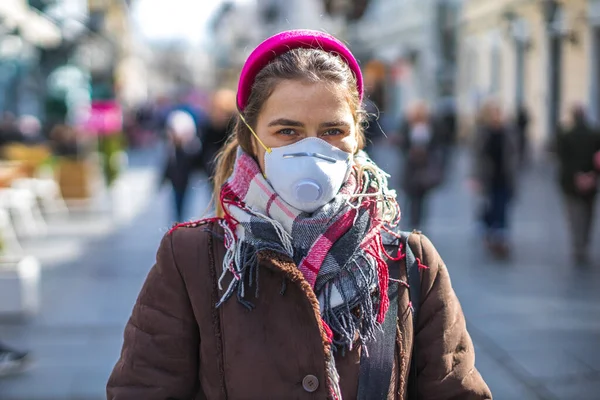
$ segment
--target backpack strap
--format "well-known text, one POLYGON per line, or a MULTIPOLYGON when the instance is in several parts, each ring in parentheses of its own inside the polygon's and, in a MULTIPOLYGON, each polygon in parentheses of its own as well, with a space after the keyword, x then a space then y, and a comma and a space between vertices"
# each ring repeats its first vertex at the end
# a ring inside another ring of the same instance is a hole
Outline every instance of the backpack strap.
MULTIPOLYGON (((361 356, 357 400, 387 400, 389 392, 395 355, 397 331, 398 299, 401 262, 389 263, 389 272, 390 278, 388 293, 390 304, 381 331, 376 332, 375 339, 368 347, 368 357, 365 351, 361 356)), ((419 301, 419 295, 414 296, 412 292, 416 289, 418 293, 420 286, 420 281, 417 261, 408 244, 410 233, 402 232, 401 239, 406 251, 406 261, 410 298, 413 303, 413 320, 416 321, 416 312, 419 301)), ((412 361, 409 381, 409 399, 413 398, 410 394, 414 393, 416 399, 416 388, 410 391, 411 383, 414 379, 416 385, 416 366, 412 361)), ((412 359, 414 360, 415 347, 413 343, 413 352, 412 359)))
POLYGON ((413 333, 413 345, 408 382, 407 399, 411 400, 418 398, 417 375, 416 355, 417 349, 416 337, 417 329, 418 313, 420 306, 420 281, 419 264, 409 244, 409 238, 411 233, 405 232, 401 232, 402 239, 405 249, 406 258, 405 259, 407 271, 407 278, 409 286, 409 297, 412 307, 413 333))
POLYGON ((395 355, 395 347, 397 327, 399 281, 400 275, 400 262, 394 262, 388 264, 390 279, 388 289, 388 295, 390 303, 385 319, 382 325, 382 330, 375 333, 375 340, 368 345, 368 357, 365 350, 361 355, 358 390, 357 400, 383 400, 387 399, 390 386, 395 355))

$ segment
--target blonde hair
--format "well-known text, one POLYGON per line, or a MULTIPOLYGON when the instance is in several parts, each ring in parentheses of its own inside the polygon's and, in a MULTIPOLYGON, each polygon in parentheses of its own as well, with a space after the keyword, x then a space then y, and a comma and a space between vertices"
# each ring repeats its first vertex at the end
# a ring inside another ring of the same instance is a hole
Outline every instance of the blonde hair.
MULTIPOLYGON (((354 114, 357 130, 358 151, 365 146, 364 126, 366 114, 362 107, 356 81, 356 77, 348 65, 338 55, 318 49, 310 49, 298 48, 289 51, 277 57, 258 73, 255 79, 248 102, 243 112, 244 119, 251 127, 255 128, 258 117, 265 102, 274 91, 278 83, 285 80, 300 80, 312 82, 322 82, 333 85, 337 88, 346 92, 348 101, 354 114)), ((214 177, 214 194, 213 198, 217 216, 223 217, 219 196, 221 188, 233 173, 238 146, 248 154, 254 154, 252 134, 238 114, 236 118, 232 133, 218 156, 214 177)))

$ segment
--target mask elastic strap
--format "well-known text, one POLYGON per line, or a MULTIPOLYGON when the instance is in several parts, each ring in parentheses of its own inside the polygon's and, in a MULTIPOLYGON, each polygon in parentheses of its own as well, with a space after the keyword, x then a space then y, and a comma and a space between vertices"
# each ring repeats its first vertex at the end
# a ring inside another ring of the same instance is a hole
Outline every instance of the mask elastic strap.
POLYGON ((239 113, 240 118, 254 136, 259 143, 264 149, 267 153, 271 153, 272 151, 272 149, 266 146, 258 136, 252 128, 247 122, 242 114, 243 113, 239 113))

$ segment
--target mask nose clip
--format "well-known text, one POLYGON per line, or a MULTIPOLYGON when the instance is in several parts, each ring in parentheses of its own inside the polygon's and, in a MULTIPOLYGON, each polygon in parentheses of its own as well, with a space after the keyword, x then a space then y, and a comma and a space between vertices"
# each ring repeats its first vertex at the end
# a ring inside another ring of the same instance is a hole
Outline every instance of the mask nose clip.
POLYGON ((318 153, 310 152, 298 152, 296 153, 288 153, 283 155, 283 158, 286 159, 300 157, 312 157, 316 158, 332 163, 336 163, 338 160, 332 157, 326 156, 318 153))

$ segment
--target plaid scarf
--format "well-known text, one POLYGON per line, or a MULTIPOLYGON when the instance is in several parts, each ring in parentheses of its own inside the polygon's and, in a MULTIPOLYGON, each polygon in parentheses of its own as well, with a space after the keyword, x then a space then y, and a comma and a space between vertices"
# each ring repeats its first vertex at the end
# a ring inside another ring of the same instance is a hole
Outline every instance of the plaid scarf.
MULTIPOLYGON (((217 306, 236 294, 239 302, 250 309, 254 307, 246 292, 247 287, 253 287, 257 297, 259 289, 257 252, 268 250, 274 251, 292 259, 312 287, 319 300, 324 328, 329 334, 333 349, 352 349, 357 332, 362 346, 374 338, 375 330, 379 329, 389 305, 387 294, 388 273, 381 233, 396 225, 400 214, 395 198, 397 194, 387 188, 387 175, 361 152, 355 158, 353 172, 332 201, 311 214, 295 209, 280 198, 262 174, 256 160, 239 149, 233 174, 222 188, 220 199, 225 215, 221 223, 225 231, 226 254, 219 286, 228 273, 234 276, 217 306)), ((333 366, 330 376, 334 382, 337 375, 333 366)))

